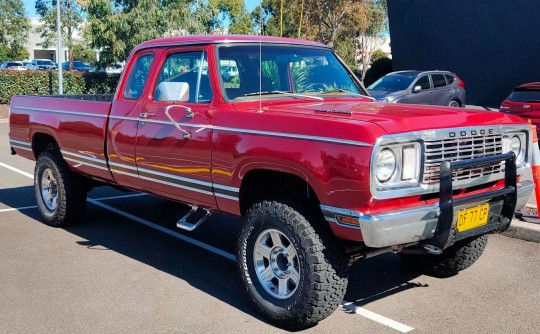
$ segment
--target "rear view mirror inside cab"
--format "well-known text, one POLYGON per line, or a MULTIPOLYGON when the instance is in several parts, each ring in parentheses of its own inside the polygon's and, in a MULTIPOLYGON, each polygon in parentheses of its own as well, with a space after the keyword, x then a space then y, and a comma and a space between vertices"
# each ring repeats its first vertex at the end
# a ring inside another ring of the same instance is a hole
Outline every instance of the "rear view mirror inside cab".
POLYGON ((189 101, 189 84, 185 82, 162 82, 158 84, 156 95, 156 101, 169 101, 184 102, 189 101))

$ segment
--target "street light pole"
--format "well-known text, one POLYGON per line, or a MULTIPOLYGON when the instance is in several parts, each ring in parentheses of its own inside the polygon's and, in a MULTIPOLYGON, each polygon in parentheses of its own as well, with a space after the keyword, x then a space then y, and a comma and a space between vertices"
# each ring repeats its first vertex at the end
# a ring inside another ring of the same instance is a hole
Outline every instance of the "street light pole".
POLYGON ((60 12, 60 1, 62 0, 57 0, 57 51, 58 73, 58 91, 59 95, 63 95, 63 86, 62 63, 62 59, 61 55, 63 50, 62 45, 62 35, 61 31, 60 12))

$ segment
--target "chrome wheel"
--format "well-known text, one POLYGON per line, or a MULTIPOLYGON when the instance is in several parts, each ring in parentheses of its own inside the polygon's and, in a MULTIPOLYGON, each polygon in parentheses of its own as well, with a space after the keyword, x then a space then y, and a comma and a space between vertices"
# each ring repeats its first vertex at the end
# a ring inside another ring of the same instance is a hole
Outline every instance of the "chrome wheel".
POLYGON ((255 244, 253 257, 255 270, 258 279, 264 289, 272 296, 279 299, 286 299, 292 296, 299 285, 300 279, 300 272, 297 252, 294 246, 288 238, 282 233, 275 229, 269 229, 262 232, 257 239, 255 244))
POLYGON ((448 104, 449 107, 460 107, 460 106, 459 102, 455 101, 456 100, 451 100, 448 104))
POLYGON ((58 204, 58 187, 57 182, 55 178, 51 169, 47 168, 43 172, 41 178, 40 184, 41 196, 45 205, 48 210, 53 211, 57 208, 58 204))

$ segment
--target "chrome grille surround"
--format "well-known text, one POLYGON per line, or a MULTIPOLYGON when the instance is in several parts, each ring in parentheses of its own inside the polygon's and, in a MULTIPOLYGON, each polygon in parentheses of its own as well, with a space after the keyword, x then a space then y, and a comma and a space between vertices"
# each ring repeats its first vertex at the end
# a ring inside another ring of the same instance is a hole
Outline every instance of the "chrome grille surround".
MULTIPOLYGON (((526 124, 514 124, 512 125, 499 125, 453 128, 419 131, 383 136, 378 139, 373 148, 371 160, 371 171, 370 184, 372 196, 377 199, 386 199, 433 193, 439 192, 439 178, 440 162, 444 160, 453 161, 478 158, 503 153, 503 138, 514 133, 525 133, 526 156, 523 163, 517 166, 518 175, 523 174, 526 168, 530 167, 532 140, 531 127, 526 124), (373 166, 378 153, 383 149, 392 145, 405 142, 420 142, 422 149, 421 174, 418 182, 398 187, 390 187, 383 189, 378 185, 374 175, 373 166)), ((504 162, 495 164, 456 171, 453 178, 453 188, 457 189, 479 185, 504 178, 504 162)))

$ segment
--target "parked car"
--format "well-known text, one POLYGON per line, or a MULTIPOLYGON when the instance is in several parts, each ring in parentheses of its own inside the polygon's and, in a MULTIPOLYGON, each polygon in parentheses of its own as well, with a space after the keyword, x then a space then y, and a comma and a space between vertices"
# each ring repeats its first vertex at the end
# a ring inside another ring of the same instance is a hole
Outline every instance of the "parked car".
POLYGON ((57 69, 57 65, 51 60, 47 59, 33 59, 31 64, 33 68, 31 69, 40 70, 55 70, 57 69))
POLYGON ((238 76, 238 68, 234 66, 227 65, 223 65, 220 67, 220 71, 222 76, 224 80, 229 81, 238 76))
POLYGON ((22 62, 25 67, 30 70, 33 69, 34 69, 32 64, 31 61, 24 61, 22 62))
POLYGON ((28 69, 23 65, 23 63, 22 62, 12 61, 4 61, 0 66, 0 70, 10 70, 23 71, 28 69))
POLYGON ((500 110, 502 112, 519 116, 525 119, 531 120, 532 124, 537 125, 537 131, 540 132, 540 82, 534 82, 532 83, 524 84, 514 88, 508 97, 501 103, 500 110))
MULTIPOLYGON (((74 60, 73 63, 73 71, 88 72, 94 71, 92 70, 94 69, 87 64, 81 61, 74 60)), ((65 61, 67 62, 62 63, 62 69, 65 71, 69 70, 69 61, 65 61)))
MULTIPOLYGON (((109 74, 119 74, 123 71, 125 66, 125 62, 123 63, 114 63, 110 64, 105 67, 104 72, 108 73, 109 74)), ((102 70, 103 72, 103 69, 102 70)))
POLYGON ((394 103, 405 103, 420 104, 439 105, 455 107, 464 107, 466 97, 465 84, 456 74, 446 71, 401 71, 389 73, 375 82, 367 88, 371 96, 381 102, 394 103))
POLYGON ((340 307, 348 286, 348 268, 352 262, 385 253, 398 253, 405 262, 438 277, 450 277, 472 265, 481 255, 487 243, 487 234, 501 232, 509 226, 515 210, 524 206, 535 185, 519 176, 527 172, 531 159, 531 128, 521 118, 506 114, 429 106, 374 103, 358 80, 327 45, 310 41, 260 36, 203 35, 164 38, 143 43, 132 50, 115 95, 14 96, 11 100, 9 138, 12 153, 36 161, 34 185, 38 209, 45 223, 58 227, 81 222, 87 202, 87 192, 93 187, 105 185, 146 192, 190 205, 191 209, 179 215, 176 227, 190 233, 215 212, 243 218, 234 256, 245 293, 264 316, 282 326, 295 329, 311 327, 340 307), (222 62, 234 61, 239 71, 238 84, 232 87, 219 80, 222 62), (265 63, 268 76, 260 75, 261 52, 265 63), (208 75, 202 73, 206 64, 208 75))

